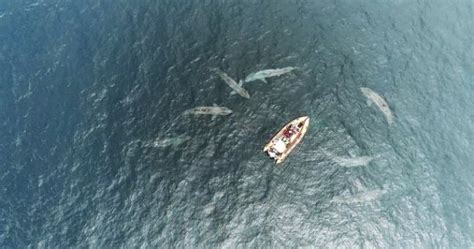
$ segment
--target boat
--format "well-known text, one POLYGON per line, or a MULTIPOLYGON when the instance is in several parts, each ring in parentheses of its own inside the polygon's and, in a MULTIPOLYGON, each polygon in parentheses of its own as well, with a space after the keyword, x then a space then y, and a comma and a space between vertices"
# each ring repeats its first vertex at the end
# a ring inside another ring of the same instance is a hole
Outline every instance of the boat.
POLYGON ((263 151, 267 153, 269 157, 275 160, 277 165, 278 164, 284 161, 290 153, 302 139, 307 131, 309 124, 310 119, 308 116, 304 116, 295 119, 290 122, 283 127, 264 147, 263 151))

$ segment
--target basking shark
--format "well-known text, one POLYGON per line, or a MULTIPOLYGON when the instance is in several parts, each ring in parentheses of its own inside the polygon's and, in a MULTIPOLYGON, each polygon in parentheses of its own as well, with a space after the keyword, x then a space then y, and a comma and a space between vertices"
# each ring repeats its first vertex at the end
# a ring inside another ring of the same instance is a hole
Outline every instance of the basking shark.
POLYGON ((340 166, 347 167, 353 167, 364 166, 368 165, 371 161, 375 159, 374 157, 368 156, 361 156, 357 157, 335 157, 331 159, 340 165, 340 166))
POLYGON ((186 135, 178 135, 180 136, 170 137, 158 138, 150 145, 154 147, 161 148, 171 146, 177 146, 181 144, 186 142, 191 139, 191 137, 186 135))
POLYGON ((247 90, 242 87, 242 81, 241 81, 238 83, 233 79, 226 74, 226 73, 221 70, 217 68, 210 68, 211 71, 219 75, 224 82, 230 86, 235 92, 236 93, 245 98, 249 99, 251 97, 250 96, 247 90))
POLYGON ((247 82, 258 80, 260 80, 266 83, 267 83, 266 78, 280 76, 284 74, 286 74, 296 69, 295 67, 283 67, 285 68, 272 69, 268 69, 252 73, 247 76, 244 81, 247 82))
POLYGON ((377 93, 370 89, 369 88, 361 87, 360 89, 364 95, 368 98, 367 102, 369 106, 373 103, 380 109, 384 115, 389 125, 391 125, 394 121, 394 116, 388 104, 383 97, 382 97, 377 93))
POLYGON ((324 149, 321 149, 323 153, 331 159, 331 160, 344 167, 352 167, 365 166, 375 159, 379 158, 381 156, 364 156, 346 157, 336 156, 333 154, 329 152, 324 149))
POLYGON ((211 115, 215 116, 220 115, 224 116, 232 114, 233 111, 226 107, 220 107, 215 104, 212 106, 198 106, 187 110, 182 113, 185 115, 191 115, 189 114, 198 115, 211 115))
POLYGON ((343 204, 357 204, 369 202, 374 201, 380 199, 383 195, 387 193, 387 191, 382 189, 379 189, 375 190, 371 190, 354 194, 350 196, 337 196, 332 199, 333 204, 334 203, 343 204))

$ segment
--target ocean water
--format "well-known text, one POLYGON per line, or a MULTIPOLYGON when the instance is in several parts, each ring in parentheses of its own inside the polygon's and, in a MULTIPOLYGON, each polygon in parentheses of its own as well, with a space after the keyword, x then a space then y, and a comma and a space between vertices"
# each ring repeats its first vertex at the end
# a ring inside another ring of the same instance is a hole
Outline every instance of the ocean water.
POLYGON ((442 1, 376 0, 372 1, 298 0, 201 0, 117 0, 0 0, 0 248, 474 248, 474 9, 471 0, 442 1), (261 152, 264 144, 287 122, 302 115, 311 116, 310 128, 303 141, 281 166, 277 166, 261 152), (283 76, 244 84, 252 97, 248 100, 235 95, 208 67, 218 67, 237 80, 255 71, 286 66, 299 67, 296 71, 283 76), (386 98, 396 120, 390 126, 376 106, 368 106, 360 87, 368 87, 386 98), (227 117, 181 116, 185 109, 215 103, 232 109, 234 113, 227 117))

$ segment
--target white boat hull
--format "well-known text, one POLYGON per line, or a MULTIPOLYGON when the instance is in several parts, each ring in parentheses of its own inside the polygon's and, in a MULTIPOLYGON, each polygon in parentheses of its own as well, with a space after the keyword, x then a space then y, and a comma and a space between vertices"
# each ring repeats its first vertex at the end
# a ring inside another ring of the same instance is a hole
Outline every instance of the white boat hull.
POLYGON ((290 153, 302 139, 308 130, 310 118, 308 116, 304 116, 293 120, 284 126, 265 146, 263 150, 265 152, 272 158, 276 161, 276 165, 282 162, 287 158, 290 153), (291 135, 287 135, 291 132, 295 132, 291 135), (284 146, 281 144, 284 143, 284 146))

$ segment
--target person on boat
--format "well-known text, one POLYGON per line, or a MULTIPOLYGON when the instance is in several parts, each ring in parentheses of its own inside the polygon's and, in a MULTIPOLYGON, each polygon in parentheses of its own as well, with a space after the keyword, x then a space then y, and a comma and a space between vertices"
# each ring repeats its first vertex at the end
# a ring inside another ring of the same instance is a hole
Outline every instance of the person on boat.
POLYGON ((290 138, 292 135, 296 133, 294 128, 293 125, 291 125, 283 132, 285 133, 283 133, 286 138, 290 138))
POLYGON ((288 129, 286 129, 283 134, 285 136, 283 137, 290 138, 291 136, 291 131, 288 129))
POLYGON ((290 131, 292 135, 298 133, 299 131, 300 130, 296 127, 294 127, 292 126, 290 131))

